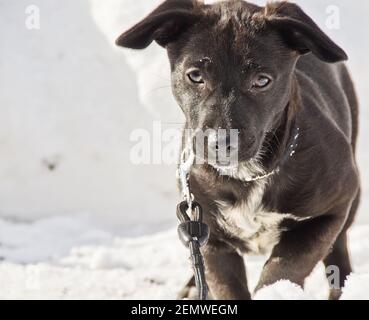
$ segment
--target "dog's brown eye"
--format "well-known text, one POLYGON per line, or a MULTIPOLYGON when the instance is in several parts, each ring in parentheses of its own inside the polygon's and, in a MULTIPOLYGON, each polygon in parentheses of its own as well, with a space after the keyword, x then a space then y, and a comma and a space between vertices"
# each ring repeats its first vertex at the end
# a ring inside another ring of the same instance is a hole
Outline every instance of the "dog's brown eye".
POLYGON ((187 72, 187 76, 191 82, 198 84, 200 84, 204 83, 204 81, 201 74, 200 70, 196 69, 193 69, 187 72))
POLYGON ((255 88, 265 88, 271 83, 271 79, 265 76, 261 75, 257 77, 255 81, 254 79, 253 86, 255 88))

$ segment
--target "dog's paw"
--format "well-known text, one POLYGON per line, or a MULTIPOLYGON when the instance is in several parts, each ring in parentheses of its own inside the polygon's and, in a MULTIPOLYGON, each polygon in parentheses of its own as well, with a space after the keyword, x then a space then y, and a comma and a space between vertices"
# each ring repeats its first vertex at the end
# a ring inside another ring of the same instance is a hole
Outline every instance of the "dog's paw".
POLYGON ((330 292, 329 296, 329 300, 339 300, 342 294, 342 289, 331 289, 330 292))
MULTIPOLYGON (((198 300, 198 291, 196 287, 194 278, 193 276, 179 293, 178 292, 177 299, 180 300, 198 300)), ((213 300, 211 293, 209 291, 208 296, 208 300, 213 300)))
POLYGON ((191 278, 181 291, 178 293, 177 298, 179 300, 196 300, 197 298, 197 291, 196 289, 194 277, 191 277, 191 278))

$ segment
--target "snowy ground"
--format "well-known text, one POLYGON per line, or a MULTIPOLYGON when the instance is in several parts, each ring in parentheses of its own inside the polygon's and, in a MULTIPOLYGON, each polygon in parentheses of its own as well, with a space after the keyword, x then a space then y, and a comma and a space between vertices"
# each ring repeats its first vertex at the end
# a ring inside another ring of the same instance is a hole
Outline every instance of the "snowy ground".
MULTIPOLYGON (((41 26, 39 30, 27 30, 24 23, 28 0, 0 0, 0 35, 4 43, 0 55, 0 207, 0 298, 129 299, 137 298, 160 299, 173 298, 191 273, 186 259, 187 253, 176 238, 174 209, 178 198, 175 185, 175 166, 161 165, 134 166, 127 153, 132 145, 129 136, 133 129, 142 128, 152 130, 152 121, 160 119, 165 127, 180 127, 183 118, 170 93, 169 66, 164 51, 155 45, 142 52, 114 48, 114 39, 125 29, 154 8, 162 0, 64 0, 32 0, 40 10, 41 26)), ((369 43, 362 40, 362 33, 369 29, 369 19, 361 19, 369 14, 369 2, 362 1, 354 4, 349 0, 296 0, 324 29, 346 49, 350 57, 349 64, 360 96, 362 125, 358 155, 363 181, 363 200, 358 220, 351 234, 351 249, 356 273, 348 280, 343 298, 369 298, 366 288, 369 282, 369 151, 366 144, 369 96, 368 84, 369 64, 363 64, 369 54, 369 43), (340 28, 334 31, 325 27, 328 5, 338 6, 341 17, 340 28), (355 21, 359 21, 362 32, 358 32, 355 21)), ((257 298, 280 299, 324 299, 327 291, 321 265, 310 278, 304 292, 288 283, 282 282, 259 293, 257 298)), ((255 284, 263 262, 262 258, 249 258, 247 264, 252 288, 255 284)), ((262 5, 265 0, 254 0, 262 5)))
MULTIPOLYGON (((0 256, 3 261, 0 265, 0 299, 175 299, 178 291, 189 277, 191 272, 187 258, 188 253, 178 241, 175 229, 153 235, 134 238, 117 237, 92 225, 87 216, 77 216, 72 218, 62 217, 53 217, 26 224, 0 220, 0 256)), ((356 226, 351 233, 351 247, 355 270, 355 274, 348 279, 342 299, 369 299, 367 287, 369 280, 369 225, 356 226)), ((305 291, 284 280, 256 294, 256 299, 323 299, 327 297, 328 287, 324 277, 324 269, 320 264, 307 281, 305 291)), ((246 261, 251 289, 256 283, 265 258, 259 257, 248 257, 246 261)))

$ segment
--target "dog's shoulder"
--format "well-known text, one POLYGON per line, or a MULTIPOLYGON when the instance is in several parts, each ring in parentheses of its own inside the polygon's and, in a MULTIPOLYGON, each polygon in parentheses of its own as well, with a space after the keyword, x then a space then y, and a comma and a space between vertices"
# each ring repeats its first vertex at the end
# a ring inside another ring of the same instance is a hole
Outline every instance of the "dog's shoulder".
POLYGON ((355 108, 355 103, 356 99, 349 73, 345 64, 341 63, 329 64, 321 61, 312 55, 308 55, 301 58, 297 65, 295 73, 299 86, 299 90, 301 98, 303 121, 309 123, 309 127, 314 127, 319 131, 321 136, 327 136, 336 130, 336 135, 344 134, 345 139, 351 140, 353 112, 355 108))

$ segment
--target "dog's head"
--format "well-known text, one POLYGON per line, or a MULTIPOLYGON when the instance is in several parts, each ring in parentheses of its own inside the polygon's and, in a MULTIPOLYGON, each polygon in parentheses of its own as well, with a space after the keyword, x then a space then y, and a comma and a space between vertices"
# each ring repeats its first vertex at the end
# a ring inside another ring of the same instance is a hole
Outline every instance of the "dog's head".
MULTIPOLYGON (((290 99, 295 65, 299 56, 311 53, 323 61, 332 63, 347 59, 345 52, 334 43, 297 5, 286 2, 277 2, 261 7, 239 0, 221 2, 211 5, 204 5, 202 1, 182 0, 167 0, 147 17, 117 39, 117 45, 141 50, 154 41, 166 48, 171 63, 173 92, 186 117, 188 127, 195 130, 220 129, 236 129, 239 136, 237 147, 233 145, 227 134, 224 140, 228 151, 238 150, 238 161, 246 161, 256 156, 260 149, 268 132, 272 130, 284 113, 290 99)), ((207 142, 209 151, 217 152, 219 139, 208 139, 207 142)))

